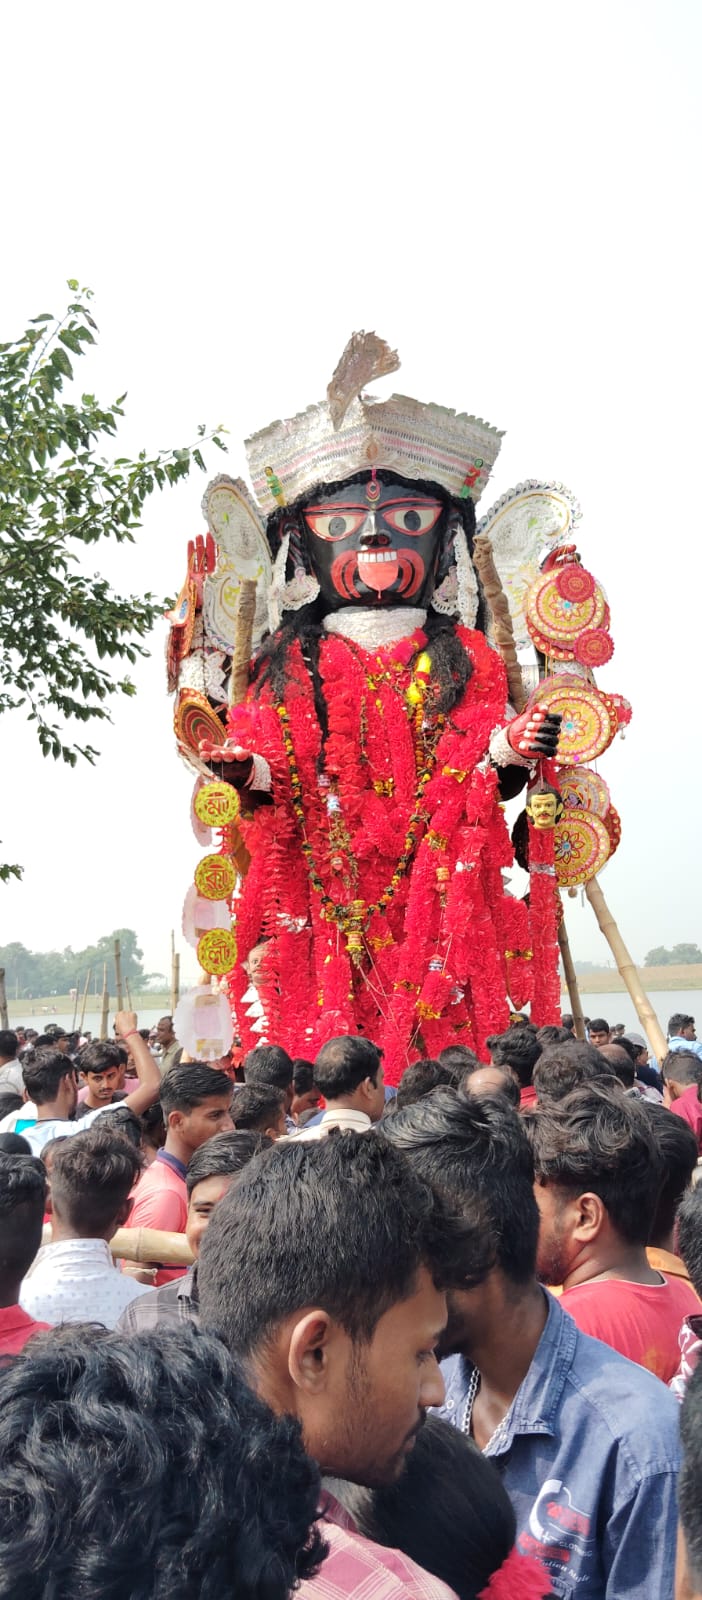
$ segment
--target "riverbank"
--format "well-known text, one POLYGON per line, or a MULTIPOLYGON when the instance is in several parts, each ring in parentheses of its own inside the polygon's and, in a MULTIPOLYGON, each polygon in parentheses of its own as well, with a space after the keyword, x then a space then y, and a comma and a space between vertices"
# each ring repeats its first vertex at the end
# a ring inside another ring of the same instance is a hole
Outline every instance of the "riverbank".
MULTIPOLYGON (((686 965, 677 965, 644 967, 639 968, 643 989, 653 993, 675 990, 689 991, 702 989, 702 964, 686 965)), ((590 972, 577 974, 578 987, 581 994, 625 993, 625 986, 619 973, 614 967, 590 972)))

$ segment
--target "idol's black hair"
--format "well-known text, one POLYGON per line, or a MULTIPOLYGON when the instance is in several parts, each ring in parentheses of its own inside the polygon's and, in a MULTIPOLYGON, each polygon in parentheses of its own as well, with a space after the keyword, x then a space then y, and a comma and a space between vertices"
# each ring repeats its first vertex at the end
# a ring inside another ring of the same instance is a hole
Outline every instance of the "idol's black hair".
MULTIPOLYGON (((325 609, 320 598, 296 611, 283 612, 281 627, 264 641, 256 660, 254 692, 258 694, 267 683, 276 701, 284 701, 290 650, 295 642, 299 642, 304 662, 310 676, 316 712, 322 734, 321 767, 328 730, 328 718, 319 665, 319 654, 325 609)), ((424 628, 431 661, 431 682, 434 688, 434 709, 446 715, 459 700, 471 675, 472 664, 455 631, 454 621, 429 610, 424 628)), ((369 482, 371 471, 363 471, 334 483, 320 484, 292 505, 277 509, 268 519, 267 536, 273 555, 277 552, 281 539, 282 524, 298 523, 297 537, 291 536, 291 555, 295 565, 308 566, 300 520, 304 505, 327 498, 344 485, 369 482)), ((465 534, 471 559, 475 532, 475 508, 471 499, 453 499, 440 485, 422 480, 410 480, 389 469, 379 469, 375 475, 382 484, 395 483, 438 499, 446 509, 458 515, 465 534)), ((451 539, 445 536, 435 582, 438 586, 450 569, 452 556, 451 539)), ((475 627, 484 631, 485 617, 483 600, 480 596, 475 627)))

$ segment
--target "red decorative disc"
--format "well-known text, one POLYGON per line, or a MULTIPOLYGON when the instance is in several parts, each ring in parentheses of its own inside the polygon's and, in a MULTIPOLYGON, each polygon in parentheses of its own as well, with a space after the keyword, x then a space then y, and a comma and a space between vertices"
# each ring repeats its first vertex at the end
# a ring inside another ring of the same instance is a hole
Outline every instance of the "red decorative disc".
POLYGON ((545 639, 557 649, 572 651, 582 630, 602 627, 606 603, 602 589, 595 583, 592 593, 581 600, 564 599, 558 586, 564 572, 544 572, 529 588, 526 603, 526 619, 530 635, 545 639))
POLYGON ((621 820, 618 813, 615 808, 610 805, 609 811, 603 820, 610 839, 610 858, 615 852, 621 840, 621 820))
POLYGON ((567 810, 585 810, 605 819, 610 806, 609 789, 604 779, 587 766, 562 767, 558 775, 558 786, 567 810))
POLYGON ((555 580, 557 590, 561 598, 573 602, 580 603, 588 599, 595 593, 595 581, 592 575, 578 563, 572 562, 558 570, 555 580))
POLYGON ((174 716, 174 728, 177 742, 192 751, 198 754, 200 741, 205 739, 214 744, 220 745, 226 742, 226 732, 222 723, 210 705, 206 695, 198 691, 188 689, 180 692, 176 705, 174 716))
POLYGON ((588 628, 580 635, 574 645, 574 656, 582 664, 590 668, 598 667, 605 664, 611 658, 614 648, 610 635, 602 628, 588 628))
POLYGON ((608 697, 613 706, 617 716, 618 723, 620 728, 627 726, 631 722, 633 711, 631 704, 626 698, 618 694, 613 694, 608 697))

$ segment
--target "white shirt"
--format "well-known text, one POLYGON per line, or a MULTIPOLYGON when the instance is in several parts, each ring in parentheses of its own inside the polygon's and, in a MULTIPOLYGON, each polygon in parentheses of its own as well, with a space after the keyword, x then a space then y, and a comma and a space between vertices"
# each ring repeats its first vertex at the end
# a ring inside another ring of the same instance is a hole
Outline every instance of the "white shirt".
POLYGON ((357 1132, 369 1131, 372 1126, 371 1118, 366 1114, 351 1108, 341 1108, 335 1109, 329 1109, 325 1111, 319 1123, 311 1127, 303 1126, 293 1137, 297 1140, 307 1141, 318 1140, 327 1136, 332 1129, 350 1130, 357 1132))
POLYGON ((102 1112, 113 1107, 107 1106, 100 1107, 76 1121, 56 1119, 37 1120, 37 1108, 32 1102, 27 1102, 18 1110, 11 1113, 0 1121, 0 1132, 18 1131, 29 1144, 33 1155, 40 1157, 45 1145, 55 1138, 75 1135, 86 1130, 102 1112), (35 1119, 32 1126, 18 1129, 17 1124, 29 1119, 35 1119))
POLYGON ((0 1093, 13 1092, 24 1095, 24 1081, 21 1063, 16 1059, 4 1063, 0 1068, 0 1093))
POLYGON ((110 1329, 115 1328, 119 1317, 133 1299, 150 1292, 150 1287, 122 1274, 113 1262, 109 1246, 103 1239, 73 1239, 42 1246, 20 1288, 20 1306, 36 1319, 50 1324, 96 1322, 110 1329))

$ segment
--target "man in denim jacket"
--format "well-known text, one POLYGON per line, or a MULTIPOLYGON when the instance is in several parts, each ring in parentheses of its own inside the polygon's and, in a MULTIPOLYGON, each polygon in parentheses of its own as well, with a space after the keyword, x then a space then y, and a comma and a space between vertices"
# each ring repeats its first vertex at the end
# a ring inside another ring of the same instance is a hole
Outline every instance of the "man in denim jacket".
POLYGON ((583 1333, 535 1279, 538 1222, 530 1148, 517 1115, 497 1098, 480 1100, 439 1089, 387 1121, 387 1132, 456 1211, 479 1222, 494 1244, 494 1264, 480 1287, 449 1293, 449 1322, 441 1344, 446 1396, 440 1415, 469 1434, 500 1469, 517 1516, 518 1548, 541 1558, 549 1571, 554 1595, 569 1600, 672 1600, 676 1533, 676 1476, 679 1464, 677 1403, 658 1379, 583 1333))

